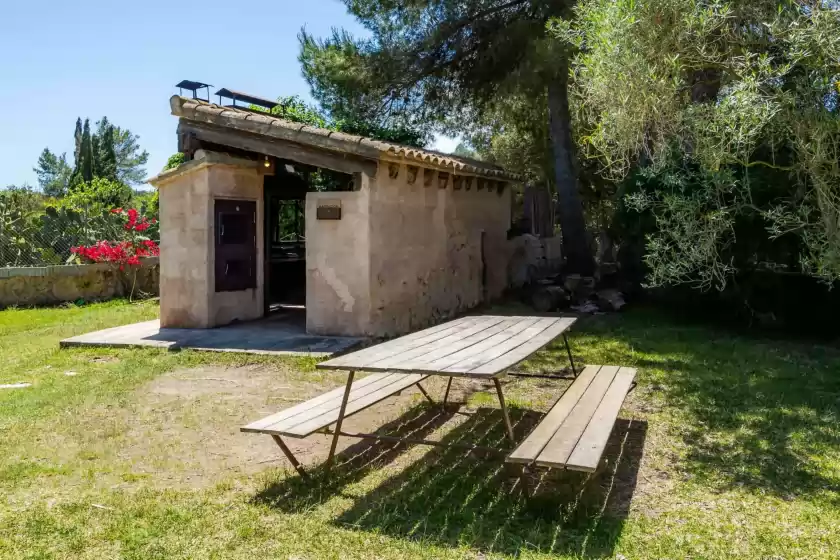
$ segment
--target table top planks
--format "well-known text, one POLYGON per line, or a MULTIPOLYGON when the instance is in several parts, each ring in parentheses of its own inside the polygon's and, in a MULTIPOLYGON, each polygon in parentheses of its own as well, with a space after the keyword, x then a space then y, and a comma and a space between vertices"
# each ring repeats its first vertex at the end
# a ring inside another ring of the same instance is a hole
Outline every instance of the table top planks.
POLYGON ((465 317, 317 364, 319 369, 412 373, 483 378, 499 376, 550 343, 573 325, 576 319, 570 317, 506 316, 484 315, 465 317))

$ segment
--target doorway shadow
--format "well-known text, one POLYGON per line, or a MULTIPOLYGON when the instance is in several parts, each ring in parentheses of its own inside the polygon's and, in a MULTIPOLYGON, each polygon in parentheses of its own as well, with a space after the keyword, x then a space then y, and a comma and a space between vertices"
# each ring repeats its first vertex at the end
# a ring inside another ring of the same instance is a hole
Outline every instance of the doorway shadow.
MULTIPOLYGON (((610 558, 629 512, 636 485, 647 429, 647 422, 619 420, 612 433, 604 456, 609 463, 595 475, 563 471, 544 471, 528 476, 527 482, 532 494, 524 493, 519 466, 505 465, 502 456, 450 447, 436 447, 369 493, 359 498, 333 522, 342 527, 455 548, 466 547, 479 551, 517 555, 524 549, 587 558, 610 558)), ((346 485, 360 479, 371 470, 393 460, 405 447, 364 442, 347 449, 339 458, 340 467, 326 483, 307 483, 298 477, 291 477, 261 492, 255 499, 287 512, 301 512, 336 494, 346 485)), ((503 421, 499 409, 480 408, 442 437, 443 444, 472 443, 495 448, 508 448, 503 421)), ((432 408, 422 411, 412 410, 398 435, 419 438, 440 420, 452 417, 432 408)), ((518 441, 531 430, 542 415, 531 411, 514 408, 510 411, 518 441)))

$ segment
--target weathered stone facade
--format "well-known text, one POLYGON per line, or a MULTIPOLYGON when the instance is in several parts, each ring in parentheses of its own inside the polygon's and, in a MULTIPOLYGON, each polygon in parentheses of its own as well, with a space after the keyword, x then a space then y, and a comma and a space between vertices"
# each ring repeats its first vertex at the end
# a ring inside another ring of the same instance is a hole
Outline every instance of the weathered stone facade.
POLYGON ((0 308, 14 306, 23 307, 41 305, 54 305, 67 302, 105 300, 117 297, 126 297, 130 295, 136 271, 136 281, 133 294, 158 295, 159 272, 158 259, 154 257, 145 259, 140 267, 121 271, 112 264, 94 264, 0 269, 0 308))
POLYGON ((377 175, 364 181, 359 191, 347 193, 310 193, 307 197, 306 231, 307 247, 307 326, 310 333, 337 334, 336 329, 342 329, 341 334, 388 336, 406 333, 439 321, 501 295, 507 284, 507 265, 510 249, 506 237, 510 222, 511 192, 508 185, 474 176, 458 176, 432 169, 403 164, 382 162, 377 175), (341 200, 342 221, 317 221, 316 216, 317 205, 326 200, 341 200))
POLYGON ((305 126, 264 115, 183 98, 172 97, 173 114, 180 117, 181 146, 193 160, 150 181, 160 190, 161 226, 161 325, 171 327, 210 327, 261 316, 265 310, 263 207, 263 164, 270 158, 338 171, 352 176, 354 190, 346 192, 308 192, 305 199, 306 305, 307 330, 314 334, 356 336, 395 336, 432 324, 499 296, 507 285, 510 248, 507 238, 511 217, 512 187, 517 178, 492 165, 305 126), (213 200, 227 198, 257 201, 257 289, 218 293, 214 289, 213 200), (318 219, 318 207, 340 207, 339 219, 318 219), (208 150, 227 148, 243 157, 208 150))
MULTIPOLYGON (((227 324, 235 320, 249 320, 263 316, 263 281, 258 281, 256 289, 233 292, 215 292, 214 287, 214 200, 229 198, 255 201, 257 206, 257 253, 261 256, 263 249, 263 177, 256 162, 219 153, 202 151, 190 162, 156 179, 154 184, 159 190, 161 231, 160 258, 161 327, 206 328, 227 324)), ((257 278, 263 279, 263 259, 258 259, 257 278)))

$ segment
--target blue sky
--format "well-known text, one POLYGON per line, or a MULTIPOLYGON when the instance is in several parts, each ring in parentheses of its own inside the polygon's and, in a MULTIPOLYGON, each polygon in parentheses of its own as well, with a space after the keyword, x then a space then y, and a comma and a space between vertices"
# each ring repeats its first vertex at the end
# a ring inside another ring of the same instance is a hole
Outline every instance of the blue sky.
MULTIPOLYGON (((31 0, 6 2, 0 20, 0 174, 0 187, 12 184, 38 186, 33 167, 45 146, 72 159, 74 122, 78 116, 99 120, 105 114, 112 122, 139 135, 141 146, 150 152, 147 174, 155 175, 176 148, 176 119, 169 115, 168 101, 180 79, 191 79, 267 97, 297 94, 312 100, 297 61, 297 35, 302 26, 317 36, 329 35, 331 27, 344 27, 358 34, 365 32, 337 0, 281 0, 246 5, 225 0, 120 2, 112 0, 31 0)), ((435 146, 442 150, 454 149, 453 142, 442 138, 435 146)))

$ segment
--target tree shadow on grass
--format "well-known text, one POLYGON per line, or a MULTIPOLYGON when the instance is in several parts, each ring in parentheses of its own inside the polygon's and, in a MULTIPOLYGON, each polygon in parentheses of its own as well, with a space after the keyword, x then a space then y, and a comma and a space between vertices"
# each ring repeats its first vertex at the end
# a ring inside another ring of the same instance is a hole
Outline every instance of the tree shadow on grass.
MULTIPOLYGON (((405 470, 359 500, 335 521, 343 526, 452 547, 464 546, 483 551, 516 555, 523 549, 593 558, 611 557, 629 510, 636 483, 647 426, 643 423, 620 420, 613 431, 605 455, 611 462, 598 475, 560 471, 541 471, 527 483, 533 493, 530 497, 523 492, 519 466, 505 465, 501 456, 488 457, 455 448, 435 448, 405 470)), ((481 409, 445 436, 444 443, 473 442, 492 447, 508 446, 500 410, 481 409)), ((540 417, 535 412, 512 409, 511 413, 519 437, 524 436, 540 417)))
MULTIPOLYGON (((596 475, 559 471, 542 471, 527 478, 532 496, 525 495, 518 465, 505 465, 503 456, 451 447, 432 447, 426 454, 368 494, 360 498, 334 522, 340 526, 453 547, 466 546, 477 550, 515 555, 524 548, 591 558, 610 557, 628 514, 635 487, 647 429, 645 422, 618 420, 605 453, 608 465, 596 475)), ((300 513, 342 492, 344 487, 396 458, 406 445, 363 441, 337 455, 338 463, 330 477, 324 477, 323 467, 313 468, 310 482, 294 475, 262 491, 255 500, 287 512, 300 513)), ((503 449, 510 448, 499 409, 481 407, 444 435, 443 444, 468 443, 503 449)), ((403 437, 424 437, 455 414, 423 406, 410 410, 403 418, 384 427, 379 433, 397 433, 403 437)), ((542 414, 514 408, 510 412, 519 441, 536 425, 542 414)))
MULTIPOLYGON (((803 496, 840 504, 840 428, 840 351, 831 347, 750 336, 704 326, 676 323, 659 313, 644 311, 581 321, 572 341, 573 352, 590 361, 603 363, 605 353, 613 354, 611 362, 640 367, 639 384, 643 392, 655 386, 673 415, 672 434, 683 440, 687 451, 680 459, 680 468, 694 478, 722 488, 733 487, 768 492, 785 499, 803 496)), ((539 358, 544 361, 561 361, 564 349, 556 346, 539 358)))
MULTIPOLYGON (((361 440, 336 454, 333 467, 328 471, 324 463, 306 469, 307 478, 296 475, 287 476, 278 483, 272 483, 253 498, 254 502, 268 505, 286 512, 300 512, 329 500, 333 496, 342 494, 343 488, 362 479, 370 472, 392 462, 410 446, 404 443, 367 440, 361 440)), ((398 435, 405 438, 424 439, 456 415, 453 407, 446 410, 423 403, 410 409, 397 419, 382 426, 376 433, 387 435, 398 435)))

